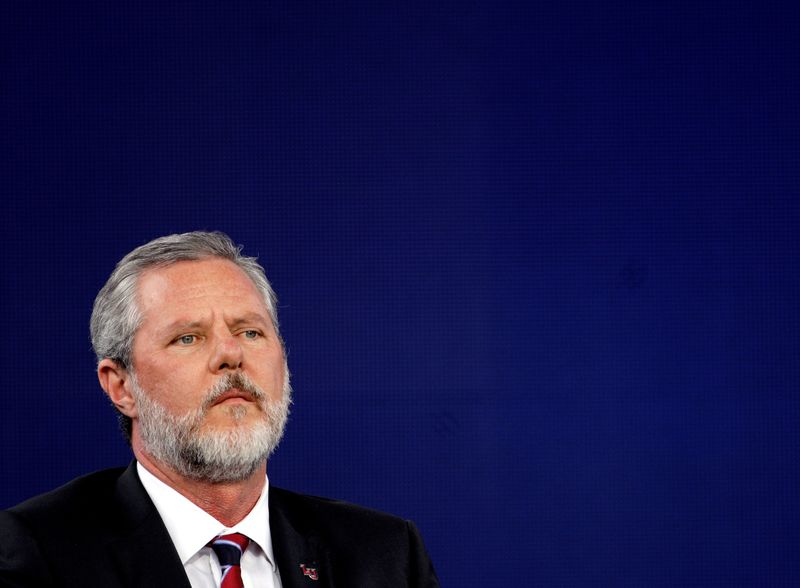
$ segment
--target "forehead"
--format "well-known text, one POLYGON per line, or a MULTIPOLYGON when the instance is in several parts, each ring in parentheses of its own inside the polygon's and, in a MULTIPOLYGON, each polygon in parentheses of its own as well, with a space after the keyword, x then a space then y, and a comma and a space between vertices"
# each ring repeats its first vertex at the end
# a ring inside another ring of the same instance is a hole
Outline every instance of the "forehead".
POLYGON ((162 312, 199 309, 212 306, 212 310, 222 310, 256 306, 266 314, 267 310, 262 296, 250 278, 235 264, 223 258, 209 258, 198 260, 180 261, 170 265, 147 270, 140 276, 137 287, 137 300, 140 310, 146 315, 155 310, 162 312))

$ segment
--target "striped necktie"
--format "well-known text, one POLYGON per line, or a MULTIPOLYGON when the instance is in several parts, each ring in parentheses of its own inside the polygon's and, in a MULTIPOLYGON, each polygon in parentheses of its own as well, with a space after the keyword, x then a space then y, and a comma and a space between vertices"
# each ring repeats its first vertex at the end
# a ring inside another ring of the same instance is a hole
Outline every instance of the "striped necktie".
POLYGON ((212 540, 209 545, 218 557, 221 568, 221 579, 220 588, 243 588, 241 573, 240 562, 242 554, 249 544, 249 539, 244 535, 237 533, 221 535, 212 540))

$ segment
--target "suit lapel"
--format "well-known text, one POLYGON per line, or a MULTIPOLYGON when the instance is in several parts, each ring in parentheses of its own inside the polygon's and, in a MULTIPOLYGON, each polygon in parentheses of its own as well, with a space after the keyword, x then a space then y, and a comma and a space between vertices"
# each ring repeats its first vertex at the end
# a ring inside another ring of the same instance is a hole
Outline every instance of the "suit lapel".
POLYGON ((270 485, 269 494, 269 506, 270 528, 274 553, 280 573, 283 588, 333 588, 333 581, 330 553, 304 515, 299 509, 293 507, 291 494, 270 485))
POLYGON ((172 588, 191 588, 181 562, 170 537, 155 507, 140 482, 136 470, 136 462, 133 462, 117 482, 116 498, 120 504, 120 510, 123 514, 121 527, 123 531, 117 539, 108 545, 111 555, 119 570, 125 586, 133 587, 154 586, 168 586, 172 588))
POLYGON ((165 530, 160 518, 156 514, 156 520, 147 520, 127 537, 112 543, 109 547, 112 557, 121 573, 125 585, 130 587, 161 586, 191 588, 188 579, 172 542, 165 530))
MULTIPOLYGON (((116 498, 121 507, 120 535, 108 545, 112 559, 116 564, 124 585, 133 588, 145 586, 168 586, 172 588, 191 588, 173 543, 155 507, 143 487, 136 472, 136 462, 133 462, 117 481, 116 498)), ((330 552, 292 494, 270 485, 269 494, 269 521, 274 554, 280 573, 283 588, 333 588, 335 580, 330 552)))

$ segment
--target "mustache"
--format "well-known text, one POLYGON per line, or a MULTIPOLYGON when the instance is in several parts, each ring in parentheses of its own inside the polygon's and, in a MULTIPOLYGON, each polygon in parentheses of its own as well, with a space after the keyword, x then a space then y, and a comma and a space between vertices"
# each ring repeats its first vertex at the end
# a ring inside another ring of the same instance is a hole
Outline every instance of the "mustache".
POLYGON ((226 375, 216 382, 207 393, 203 401, 202 408, 205 411, 211 408, 216 401, 224 394, 228 391, 234 388, 238 389, 250 395, 253 400, 261 404, 265 402, 267 398, 266 393, 245 374, 241 372, 234 372, 226 375))

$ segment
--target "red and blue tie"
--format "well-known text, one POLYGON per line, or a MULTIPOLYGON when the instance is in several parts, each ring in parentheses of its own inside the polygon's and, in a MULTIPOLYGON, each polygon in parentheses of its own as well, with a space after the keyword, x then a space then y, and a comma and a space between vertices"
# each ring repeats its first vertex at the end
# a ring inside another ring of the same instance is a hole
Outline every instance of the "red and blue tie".
POLYGON ((241 573, 240 562, 242 554, 249 544, 249 538, 244 535, 237 533, 221 535, 212 540, 209 544, 218 557, 221 568, 221 579, 220 588, 243 588, 241 573))

